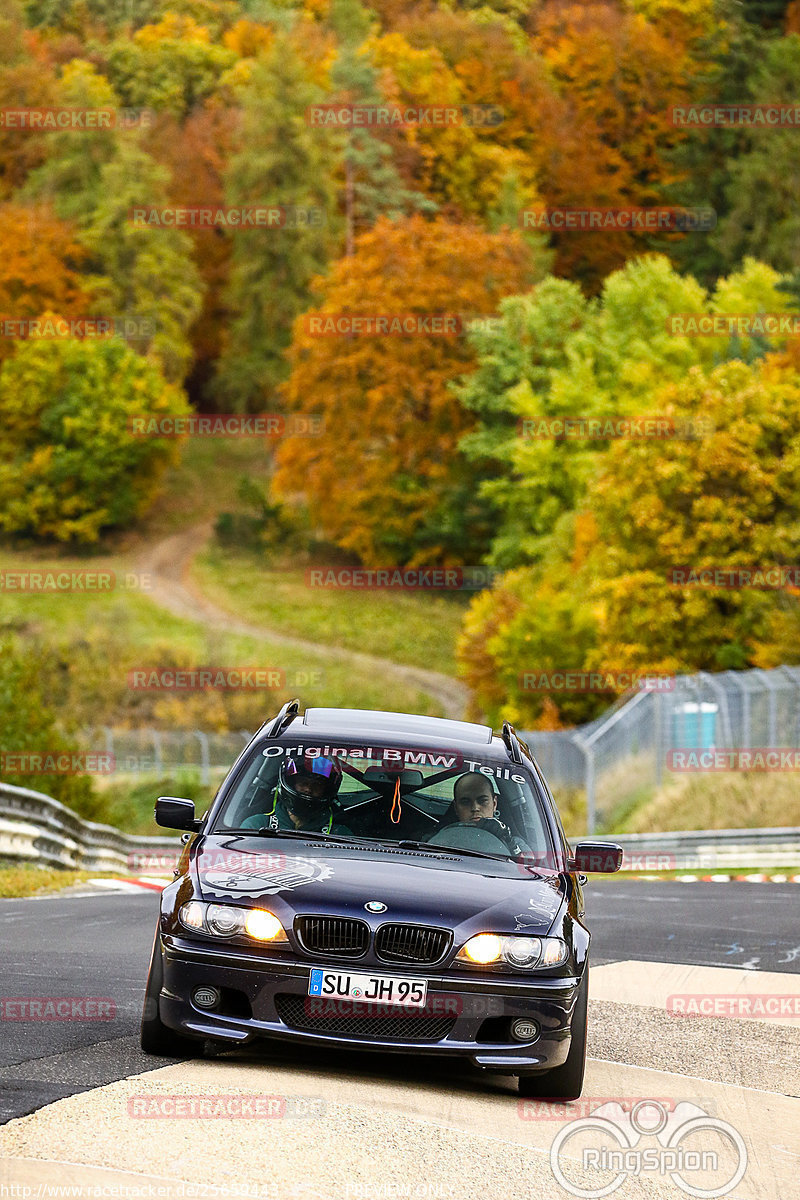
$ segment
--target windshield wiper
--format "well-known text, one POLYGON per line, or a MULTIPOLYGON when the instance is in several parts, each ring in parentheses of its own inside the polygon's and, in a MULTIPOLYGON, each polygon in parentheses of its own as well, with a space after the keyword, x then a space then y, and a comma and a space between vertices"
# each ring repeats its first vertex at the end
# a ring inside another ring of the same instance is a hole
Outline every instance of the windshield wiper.
POLYGON ((402 849, 420 850, 435 853, 445 852, 497 861, 510 861, 509 857, 476 850, 457 847, 452 847, 442 844, 434 844, 423 842, 407 840, 395 841, 383 840, 384 844, 397 846, 402 849))
POLYGON ((313 831, 274 829, 267 827, 262 827, 257 830, 242 830, 237 832, 254 836, 270 836, 274 837, 313 840, 349 844, 353 842, 365 843, 371 840, 358 838, 354 836, 327 834, 321 831, 313 831))

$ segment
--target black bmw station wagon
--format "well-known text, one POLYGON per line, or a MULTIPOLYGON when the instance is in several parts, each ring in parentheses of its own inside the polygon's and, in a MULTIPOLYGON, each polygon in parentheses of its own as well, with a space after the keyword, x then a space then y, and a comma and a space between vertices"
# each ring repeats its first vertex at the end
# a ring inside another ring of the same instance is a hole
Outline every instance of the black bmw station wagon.
POLYGON ((581 1093, 585 1063, 589 934, 583 922, 582 872, 618 870, 623 852, 611 844, 585 842, 569 849, 549 788, 528 748, 507 723, 498 737, 484 725, 388 712, 314 708, 304 711, 292 700, 254 736, 234 765, 202 820, 189 799, 159 798, 155 811, 159 825, 188 831, 175 879, 163 892, 142 1016, 142 1047, 151 1054, 192 1055, 207 1038, 233 1047, 260 1038, 459 1058, 484 1071, 517 1075, 521 1094, 573 1099, 581 1093))

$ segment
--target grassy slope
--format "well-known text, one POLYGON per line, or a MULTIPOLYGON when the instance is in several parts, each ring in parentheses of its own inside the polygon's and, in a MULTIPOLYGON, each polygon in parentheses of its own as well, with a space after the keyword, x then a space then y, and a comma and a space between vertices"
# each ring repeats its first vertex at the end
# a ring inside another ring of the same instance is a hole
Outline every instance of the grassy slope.
POLYGON ((307 587, 304 570, 261 568, 254 555, 213 545, 194 562, 193 577, 200 589, 218 604, 248 621, 314 641, 365 652, 398 662, 430 668, 455 677, 455 645, 466 605, 466 598, 417 592, 355 591, 307 587))

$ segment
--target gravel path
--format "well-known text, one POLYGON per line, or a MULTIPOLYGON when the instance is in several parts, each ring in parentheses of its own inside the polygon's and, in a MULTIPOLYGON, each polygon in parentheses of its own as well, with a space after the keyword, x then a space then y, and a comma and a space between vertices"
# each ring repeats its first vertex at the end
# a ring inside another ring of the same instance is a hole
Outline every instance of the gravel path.
POLYGON ((203 595, 190 578, 191 560, 202 549, 212 532, 211 525, 201 525, 171 536, 145 549, 138 557, 136 569, 151 576, 152 586, 148 593, 152 600, 173 614, 225 632, 263 639, 308 654, 315 662, 325 659, 348 662, 389 682, 393 679, 433 697, 441 707, 443 717, 462 719, 469 694, 464 685, 439 672, 397 663, 368 654, 314 642, 241 620, 203 595))

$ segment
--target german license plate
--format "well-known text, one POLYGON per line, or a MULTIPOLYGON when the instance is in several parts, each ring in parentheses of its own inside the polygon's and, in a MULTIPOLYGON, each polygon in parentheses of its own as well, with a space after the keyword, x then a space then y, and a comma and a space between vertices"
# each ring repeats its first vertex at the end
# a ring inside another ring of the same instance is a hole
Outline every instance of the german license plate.
POLYGON ((425 1006, 427 992, 427 981, 415 979, 345 972, 330 971, 315 967, 310 973, 308 995, 317 997, 349 999, 415 1007, 425 1006))

